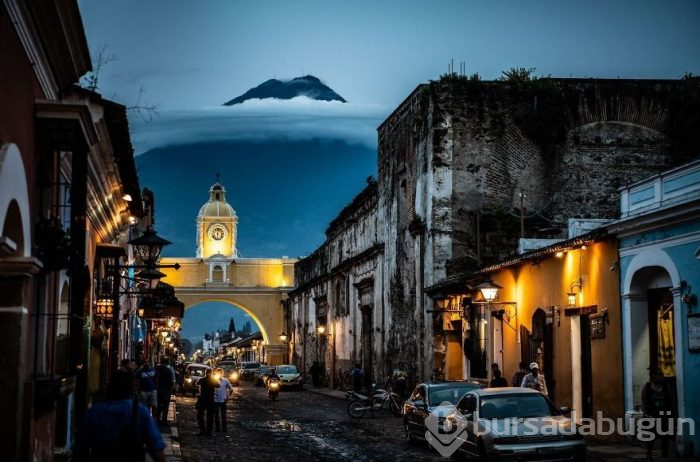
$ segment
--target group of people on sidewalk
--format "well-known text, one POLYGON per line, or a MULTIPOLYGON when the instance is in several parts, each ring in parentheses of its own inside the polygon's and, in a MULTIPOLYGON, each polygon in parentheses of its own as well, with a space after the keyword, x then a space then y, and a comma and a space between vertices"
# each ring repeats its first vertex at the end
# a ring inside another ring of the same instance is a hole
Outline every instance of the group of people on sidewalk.
MULTIPOLYGON (((149 360, 144 360, 133 372, 138 381, 138 386, 141 403, 145 405, 151 412, 155 420, 159 423, 164 425, 168 425, 167 415, 173 391, 176 385, 176 374, 167 357, 162 357, 160 362, 156 367, 152 367, 149 360)), ((122 368, 127 372, 131 372, 130 363, 122 361, 122 368)))
POLYGON ((132 360, 123 360, 120 367, 109 379, 104 400, 96 403, 87 411, 78 436, 73 460, 81 462, 86 461, 110 462, 115 461, 143 461, 147 451, 155 462, 165 461, 164 452, 166 445, 156 424, 156 420, 162 424, 166 423, 172 390, 175 384, 175 372, 169 364, 168 358, 164 357, 156 368, 151 367, 147 360, 142 361, 138 367, 134 369, 132 360))

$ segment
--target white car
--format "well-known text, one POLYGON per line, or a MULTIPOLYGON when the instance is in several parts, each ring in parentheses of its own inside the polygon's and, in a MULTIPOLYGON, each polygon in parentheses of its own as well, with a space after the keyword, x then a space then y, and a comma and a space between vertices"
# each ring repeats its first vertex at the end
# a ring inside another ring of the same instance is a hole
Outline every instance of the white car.
POLYGON ((504 387, 475 390, 468 392, 458 403, 454 411, 447 418, 447 433, 454 432, 461 443, 459 450, 467 456, 484 460, 495 460, 502 461, 511 460, 586 461, 586 444, 572 420, 564 415, 569 412, 567 408, 557 408, 548 398, 538 391, 527 388, 504 387))
POLYGON ((280 378, 280 382, 283 387, 296 387, 300 390, 302 390, 304 381, 295 365, 281 365, 276 367, 276 375, 280 378))

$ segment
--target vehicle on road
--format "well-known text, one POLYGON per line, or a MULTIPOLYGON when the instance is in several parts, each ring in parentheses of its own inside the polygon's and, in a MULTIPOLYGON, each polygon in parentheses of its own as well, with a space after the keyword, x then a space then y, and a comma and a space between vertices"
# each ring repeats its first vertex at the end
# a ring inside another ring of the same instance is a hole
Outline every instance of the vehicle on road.
POLYGON ((279 395, 281 386, 280 387, 280 382, 279 378, 272 377, 267 384, 268 393, 268 397, 273 401, 277 399, 279 395))
POLYGON ((222 361, 218 363, 218 367, 222 368, 224 372, 224 376, 228 379, 231 385, 235 386, 239 385, 240 379, 240 374, 239 369, 240 365, 234 361, 222 361))
POLYGON ((241 363, 240 370, 240 380, 254 380, 257 372, 260 366, 260 363, 256 362, 249 361, 245 361, 241 363))
POLYGON ((353 391, 348 391, 348 396, 351 400, 347 409, 350 416, 354 418, 360 418, 368 411, 372 412, 384 409, 390 411, 395 417, 399 417, 402 413, 402 398, 397 394, 392 392, 388 385, 385 389, 377 387, 375 383, 368 397, 353 391))
POLYGON ((267 386, 267 381, 271 374, 275 372, 275 366, 261 365, 258 370, 255 376, 255 386, 267 386))
POLYGON ((418 384, 403 405, 405 440, 410 443, 417 438, 424 439, 426 431, 425 419, 441 405, 440 413, 446 415, 450 413, 459 400, 469 391, 480 389, 481 385, 477 382, 467 381, 450 381, 446 382, 426 383, 418 384))
POLYGON ((280 384, 283 388, 286 387, 295 387, 300 390, 304 389, 303 388, 304 381, 295 365, 281 365, 276 367, 276 373, 280 379, 280 384))
POLYGON ((458 450, 464 455, 482 460, 513 460, 582 461, 586 460, 586 442, 578 432, 573 419, 566 417, 569 408, 558 408, 544 395, 538 391, 527 388, 504 387, 506 388, 490 388, 471 391, 462 397, 451 414, 446 417, 445 428, 447 432, 458 432, 464 429, 455 439, 462 442, 458 450))
POLYGON ((207 370, 211 369, 208 365, 196 363, 192 363, 187 366, 184 377, 182 392, 185 393, 190 393, 196 396, 198 389, 198 384, 199 380, 205 376, 207 370))

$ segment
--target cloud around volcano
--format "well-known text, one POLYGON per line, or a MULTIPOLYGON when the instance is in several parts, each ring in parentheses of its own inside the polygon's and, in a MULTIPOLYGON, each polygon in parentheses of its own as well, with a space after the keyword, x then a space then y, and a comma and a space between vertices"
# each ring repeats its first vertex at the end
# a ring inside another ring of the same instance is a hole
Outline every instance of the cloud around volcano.
POLYGON ((272 99, 252 99, 233 106, 221 106, 181 111, 163 112, 149 122, 133 120, 133 143, 137 155, 159 147, 206 142, 235 141, 253 141, 282 140, 301 141, 315 139, 335 139, 363 145, 372 148, 376 147, 377 141, 376 128, 388 114, 386 108, 375 106, 366 106, 336 101, 319 101, 303 96, 288 100, 272 99))

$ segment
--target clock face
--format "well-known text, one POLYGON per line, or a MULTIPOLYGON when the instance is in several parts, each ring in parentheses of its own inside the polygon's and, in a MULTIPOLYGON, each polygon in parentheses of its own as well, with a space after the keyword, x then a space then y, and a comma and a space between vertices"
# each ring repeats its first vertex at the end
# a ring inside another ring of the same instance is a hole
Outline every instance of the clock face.
POLYGON ((214 240, 218 241, 223 239, 226 235, 226 229, 220 226, 214 226, 210 228, 209 233, 210 237, 214 240))

